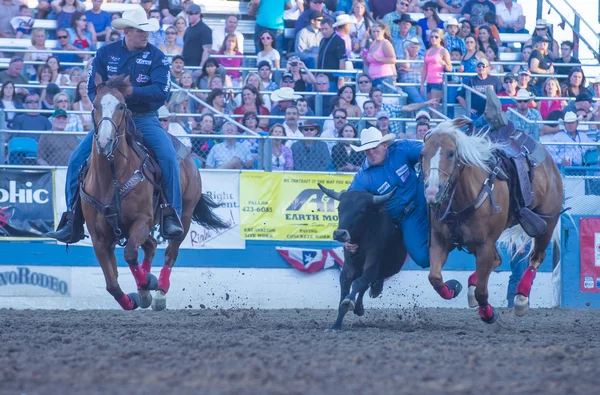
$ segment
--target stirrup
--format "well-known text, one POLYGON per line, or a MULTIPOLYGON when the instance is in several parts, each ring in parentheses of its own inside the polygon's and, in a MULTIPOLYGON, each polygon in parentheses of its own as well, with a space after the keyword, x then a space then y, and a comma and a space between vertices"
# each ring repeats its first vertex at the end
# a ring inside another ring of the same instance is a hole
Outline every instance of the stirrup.
POLYGON ((166 234, 164 230, 165 228, 165 220, 167 217, 174 216, 177 220, 179 226, 183 229, 183 225, 181 219, 178 214, 171 205, 167 204, 160 204, 160 234, 163 239, 170 239, 174 237, 166 234))

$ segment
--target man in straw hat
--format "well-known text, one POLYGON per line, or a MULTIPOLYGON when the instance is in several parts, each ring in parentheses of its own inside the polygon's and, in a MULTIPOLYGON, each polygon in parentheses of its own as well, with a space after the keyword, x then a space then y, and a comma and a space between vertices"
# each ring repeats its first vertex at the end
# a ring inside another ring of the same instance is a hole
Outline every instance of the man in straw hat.
MULTIPOLYGON (((420 266, 424 268, 429 267, 429 256, 428 245, 429 229, 426 204, 423 185, 417 176, 416 167, 423 145, 420 141, 402 140, 395 142, 395 134, 383 134, 378 129, 371 127, 362 131, 360 137, 360 146, 351 146, 356 151, 366 153, 366 161, 354 178, 349 190, 364 190, 376 195, 383 195, 396 189, 395 193, 386 203, 386 209, 402 231, 404 242, 411 258, 420 266)), ((358 245, 345 243, 345 248, 350 252, 356 252, 358 245)))
MULTIPOLYGON (((179 166, 173 145, 158 121, 157 112, 164 103, 169 93, 170 85, 169 62, 163 53, 148 42, 149 33, 159 29, 159 22, 155 19, 148 19, 143 8, 138 7, 123 12, 123 17, 112 22, 112 28, 124 30, 124 40, 108 44, 99 49, 93 61, 88 82, 88 90, 91 100, 94 100, 96 89, 95 77, 100 76, 104 82, 113 76, 125 74, 130 80, 131 85, 125 93, 126 106, 131 110, 136 127, 143 134, 145 143, 154 153, 163 175, 163 188, 171 213, 165 216, 163 233, 168 237, 177 237, 184 233, 180 219, 182 203, 179 166)), ((83 238, 83 224, 72 225, 76 206, 79 200, 76 195, 78 188, 78 173, 91 153, 94 134, 92 129, 72 154, 69 161, 65 191, 68 210, 64 213, 57 231, 46 235, 66 243, 75 243, 83 238)))
POLYGON ((543 120, 539 111, 530 107, 532 101, 535 97, 531 93, 525 89, 519 89, 516 96, 514 98, 517 104, 517 112, 520 116, 511 111, 506 112, 508 120, 513 122, 517 130, 523 131, 532 136, 535 140, 539 140, 540 134, 540 125, 538 122, 544 121, 543 120), (529 120, 530 122, 525 121, 523 117, 529 120))
MULTIPOLYGON (((580 143, 593 143, 586 133, 578 130, 580 118, 574 112, 568 111, 563 118, 563 131, 557 133, 553 136, 552 141, 561 143, 564 142, 571 143, 575 142, 580 143)), ((560 146, 555 146, 550 151, 557 165, 568 166, 584 166, 584 160, 585 152, 589 150, 595 150, 596 146, 583 146, 564 145, 560 146)))

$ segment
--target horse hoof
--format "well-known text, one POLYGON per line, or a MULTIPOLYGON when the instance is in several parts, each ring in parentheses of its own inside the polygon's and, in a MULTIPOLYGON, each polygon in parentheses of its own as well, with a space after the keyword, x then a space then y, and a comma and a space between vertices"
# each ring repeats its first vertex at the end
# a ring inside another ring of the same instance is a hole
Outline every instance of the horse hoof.
POLYGON ((468 304, 469 308, 474 308, 478 306, 478 303, 475 297, 475 292, 476 286, 472 285, 471 284, 468 288, 468 295, 467 293, 468 299, 468 304))
POLYGON ((143 309, 150 307, 153 299, 151 294, 150 291, 144 290, 142 290, 137 293, 140 297, 140 304, 139 306, 143 309))
POLYGON ((131 300, 134 304, 132 309, 130 310, 134 310, 137 308, 141 305, 141 299, 138 293, 129 293, 128 295, 131 300))
POLYGON ((354 312, 355 315, 359 316, 363 316, 364 314, 364 306, 361 304, 357 305, 356 305, 353 312, 354 312))
POLYGON ((492 324, 496 322, 498 320, 499 316, 497 310, 492 308, 490 304, 490 308, 492 309, 492 314, 490 317, 486 318, 482 316, 480 317, 482 320, 484 322, 488 324, 492 324))
POLYGON ((333 327, 327 329, 323 332, 328 333, 336 333, 341 332, 341 328, 333 327))
POLYGON ((154 291, 158 289, 158 279, 153 274, 149 273, 147 275, 147 281, 146 285, 141 288, 139 288, 143 290, 154 291))
POLYGON ((447 285, 449 289, 454 291, 454 296, 453 294, 452 299, 457 298, 460 293, 462 290, 462 284, 456 280, 450 280, 446 282, 445 285, 447 285))
POLYGON ((344 313, 347 313, 349 311, 350 311, 354 312, 355 306, 355 302, 349 299, 346 299, 342 301, 341 306, 344 311, 344 313))
POLYGON ((516 316, 521 317, 525 315, 529 308, 529 301, 528 297, 525 296, 520 294, 517 294, 514 299, 514 312, 516 316))
POLYGON ((161 311, 166 309, 166 295, 160 290, 156 292, 151 304, 153 310, 156 311, 161 311))

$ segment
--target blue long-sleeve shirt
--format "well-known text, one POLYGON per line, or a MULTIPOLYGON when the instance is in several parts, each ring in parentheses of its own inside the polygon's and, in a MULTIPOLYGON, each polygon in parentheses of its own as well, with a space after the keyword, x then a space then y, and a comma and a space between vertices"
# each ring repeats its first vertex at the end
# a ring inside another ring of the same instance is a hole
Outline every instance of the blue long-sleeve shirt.
POLYGON ((162 51, 149 43, 144 49, 131 51, 126 48, 124 39, 101 47, 94 58, 88 81, 88 89, 90 100, 94 101, 96 85, 94 79, 95 73, 99 74, 105 82, 111 76, 123 74, 130 77, 133 88, 133 94, 125 99, 129 109, 135 113, 144 113, 158 110, 165 102, 170 90, 170 67, 169 62, 162 51))
POLYGON ((367 191, 375 195, 382 195, 387 193, 396 187, 397 189, 393 196, 386 203, 386 209, 394 219, 400 219, 404 213, 404 209, 415 199, 417 192, 418 179, 416 173, 415 166, 418 162, 423 145, 420 141, 402 140, 394 143, 387 149, 386 159, 383 164, 375 166, 370 165, 366 159, 361 168, 354 178, 348 190, 360 190, 367 191))

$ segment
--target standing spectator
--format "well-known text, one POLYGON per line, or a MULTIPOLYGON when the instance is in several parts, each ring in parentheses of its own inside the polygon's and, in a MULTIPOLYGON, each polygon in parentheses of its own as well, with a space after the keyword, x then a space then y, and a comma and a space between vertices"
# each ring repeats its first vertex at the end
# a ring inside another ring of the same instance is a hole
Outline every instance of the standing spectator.
MULTIPOLYGON (((63 92, 59 92, 54 97, 53 102, 57 110, 61 109, 67 112, 72 110, 71 106, 71 102, 69 96, 63 92)), ((80 132, 84 130, 82 121, 78 115, 70 113, 72 114, 68 114, 68 121, 67 125, 65 129, 67 131, 80 132)), ((52 116, 48 119, 52 122, 52 116)))
MULTIPOLYGON (((266 116, 270 114, 270 112, 265 106, 264 108, 262 98, 255 86, 249 85, 245 85, 242 91, 242 104, 234 110, 234 114, 242 115, 246 112, 251 111, 261 115, 262 116, 266 116)), ((266 128, 269 122, 268 118, 265 117, 259 121, 259 124, 262 129, 266 128)))
MULTIPOLYGON (((338 35, 334 34, 333 23, 329 20, 323 20, 321 23, 321 32, 323 36, 319 49, 317 65, 317 69, 336 70, 344 70, 345 68, 346 53, 344 40, 338 35)), ((329 92, 336 92, 338 85, 338 78, 332 73, 326 73, 329 80, 329 92)))
POLYGON ((51 5, 55 14, 56 14, 57 28, 67 28, 71 26, 72 20, 73 15, 77 12, 85 12, 85 3, 78 0, 53 0, 51 5))
POLYGON ((225 73, 230 77, 234 87, 240 86, 241 80, 241 73, 239 70, 242 66, 243 58, 239 56, 243 55, 239 50, 239 46, 236 34, 228 34, 223 41, 218 54, 222 55, 237 56, 235 57, 224 57, 218 58, 219 63, 225 68, 229 68, 225 73))
MULTIPOLYGON (((184 17, 178 16, 175 20, 173 25, 176 29, 177 33, 176 40, 176 45, 177 45, 183 48, 184 46, 184 39, 188 24, 188 20, 184 17)), ((186 12, 186 17, 187 15, 187 10, 186 12)))
POLYGON ((514 103, 514 98, 517 93, 517 77, 511 73, 507 73, 504 77, 503 86, 504 86, 504 90, 496 95, 500 98, 501 107, 502 105, 502 111, 505 112, 510 108, 517 108, 515 101, 514 103))
POLYGON ((295 24, 295 36, 303 29, 309 25, 311 16, 313 15, 312 11, 317 11, 324 17, 324 5, 323 7, 324 0, 308 0, 308 7, 298 18, 295 24))
MULTIPOLYGON (((184 49, 176 43, 177 32, 174 27, 171 26, 166 29, 165 34, 165 39, 163 44, 159 45, 159 49, 166 55, 181 55, 184 49)), ((181 59, 183 58, 178 58, 181 59)))
POLYGON ((573 67, 568 74, 567 81, 561 86, 563 94, 567 97, 575 97, 581 93, 586 92, 585 83, 585 76, 581 67, 573 67))
POLYGON ((460 49, 461 53, 464 54, 467 52, 465 44, 463 40, 458 37, 458 32, 461 26, 455 18, 450 18, 445 24, 445 28, 446 32, 444 35, 444 39, 446 43, 445 48, 450 52, 456 48, 460 49))
POLYGON ((529 31, 525 29, 525 19, 521 5, 511 0, 502 0, 496 7, 496 22, 500 33, 529 33, 529 31))
POLYGON ((76 47, 71 44, 70 33, 65 27, 64 29, 56 29, 56 35, 58 42, 57 47, 58 51, 54 52, 56 54, 45 59, 47 63, 49 58, 54 57, 60 62, 66 63, 71 62, 76 63, 86 59, 87 55, 83 54, 65 53, 65 51, 80 51, 81 49, 76 47))
POLYGON ((187 12, 189 23, 189 27, 185 30, 183 50, 183 56, 187 66, 198 66, 202 67, 208 58, 212 45, 212 31, 202 20, 201 7, 195 3, 188 6, 187 12))
MULTIPOLYGON (((522 62, 528 65, 529 63, 530 56, 533 50, 533 47, 528 45, 524 45, 521 49, 521 62, 522 62)), ((522 66, 518 64, 514 66, 513 65, 512 72, 513 74, 518 75, 518 74, 522 67, 522 66)))
MULTIPOLYGON (((356 151, 351 148, 351 145, 356 145, 349 141, 343 141, 335 144, 332 149, 331 156, 334 169, 339 172, 355 172, 359 170, 365 159, 365 154, 361 151, 356 151)), ((338 137, 348 139, 357 138, 357 129, 352 125, 348 123, 341 128, 340 128, 338 137)))
MULTIPOLYGON (((264 31, 269 31, 274 41, 273 46, 281 49, 285 48, 284 33, 284 21, 283 14, 285 9, 291 9, 291 0, 251 0, 248 15, 256 16, 255 33, 255 47, 258 48, 260 43, 259 37, 262 37, 264 31)), ((299 27, 303 28, 304 26, 299 27)))
POLYGON ((491 12, 496 14, 496 7, 491 1, 487 0, 469 0, 462 9, 462 13, 464 17, 472 23, 474 27, 478 27, 484 23, 484 15, 491 12))
MULTIPOLYGON (((500 79, 497 77, 489 75, 490 66, 488 60, 484 58, 478 61, 476 70, 477 75, 468 79, 465 83, 465 85, 484 95, 487 88, 489 88, 498 94, 502 89, 502 85, 500 79)), ((483 115, 486 103, 486 99, 479 96, 479 95, 472 93, 471 96, 471 113, 469 115, 472 119, 476 119, 483 115)), ((460 88, 458 100, 462 107, 468 110, 465 98, 466 94, 466 89, 460 88)))
MULTIPOLYGON (((559 66, 555 67, 555 73, 559 75, 566 75, 570 73, 571 68, 576 65, 580 65, 580 61, 575 57, 572 56, 574 45, 573 41, 565 41, 561 43, 560 49, 561 53, 561 57, 555 60, 558 63, 563 63, 572 65, 574 66, 559 66)), ((568 82, 566 77, 559 77, 559 82, 562 83, 568 82)))
POLYGON ((235 35, 237 39, 238 50, 240 53, 244 53, 244 38, 243 34, 236 30, 238 26, 238 17, 235 15, 229 15, 226 19, 224 28, 215 28, 212 32, 212 46, 211 53, 217 53, 220 49, 226 37, 231 34, 235 35))
MULTIPOLYGON (((35 93, 32 93, 26 96, 24 104, 25 109, 29 110, 32 112, 22 113, 15 116, 12 123, 12 129, 16 131, 24 130, 29 131, 38 131, 36 130, 44 131, 51 130, 52 126, 47 117, 40 115, 38 111, 40 106, 39 96, 35 93)), ((30 137, 38 140, 40 136, 27 135, 23 135, 23 137, 30 137)), ((10 135, 13 137, 18 137, 19 133, 15 133, 10 135)))
MULTIPOLYGON (((77 135, 71 134, 43 134, 40 138, 37 153, 37 158, 38 164, 46 166, 67 166, 71 153, 79 146, 79 139, 77 135)), ((66 111, 57 108, 52 115, 52 131, 62 132, 67 131, 68 117, 66 111)))
MULTIPOLYGON (((292 138, 293 137, 302 137, 303 135, 300 130, 298 122, 299 120, 299 114, 298 109, 294 106, 290 106, 285 109, 285 117, 283 125, 285 132, 285 136, 292 138)), ((290 147, 297 140, 287 140, 286 145, 290 147)))
POLYGON ((92 0, 92 8, 85 12, 88 22, 92 23, 98 41, 105 42, 111 31, 111 17, 109 13, 101 10, 101 6, 104 0, 92 0))
POLYGON ((295 46, 295 54, 306 64, 308 68, 315 68, 319 50, 319 46, 323 36, 320 30, 321 22, 323 18, 322 14, 318 11, 311 11, 309 18, 309 25, 299 31, 296 37, 295 46))
MULTIPOLYGON (((46 51, 50 49, 46 47, 46 31, 43 29, 34 29, 31 36, 31 42, 32 46, 28 47, 28 50, 35 50, 46 51)), ((41 61, 45 62, 52 54, 47 52, 29 52, 24 55, 24 61, 41 61)), ((27 74, 31 77, 35 77, 36 73, 35 66, 29 65, 27 68, 27 74)))
POLYGON ((271 65, 266 61, 260 61, 257 66, 259 79, 264 88, 265 91, 273 91, 278 89, 277 83, 271 80, 271 65))
POLYGON ((262 61, 267 61, 273 68, 280 69, 280 54, 277 50, 275 44, 275 37, 273 33, 268 30, 263 30, 259 35, 259 43, 257 48, 261 50, 257 54, 256 62, 259 63, 262 61))
MULTIPOLYGON (((304 140, 293 143, 291 149, 293 155, 294 165, 294 170, 299 171, 320 171, 324 172, 328 171, 330 162, 330 153, 326 142, 313 139, 311 140, 304 140)), ((308 138, 313 138, 319 133, 319 127, 313 121, 308 121, 302 126, 301 130, 304 136, 308 138)))
MULTIPOLYGON (((548 52, 548 46, 551 40, 547 37, 538 36, 534 38, 534 44, 535 48, 532 52, 529 61, 529 69, 531 73, 538 74, 554 74, 554 68, 548 52)), ((535 84, 537 89, 541 90, 541 87, 545 81, 545 78, 540 77, 536 77, 536 81, 535 84)))
POLYGON ((371 16, 375 20, 383 18, 388 14, 392 12, 396 7, 397 0, 368 0, 368 9, 370 10, 371 16))
MULTIPOLYGON (((547 120, 550 113, 554 111, 562 111, 563 108, 567 106, 566 100, 560 100, 556 99, 554 100, 541 100, 539 106, 539 110, 543 120, 547 120)), ((542 92, 542 96, 551 97, 562 97, 561 88, 557 79, 552 77, 547 79, 543 86, 542 92)))
POLYGON ((422 75, 423 63, 415 61, 424 61, 424 57, 419 54, 421 46, 418 37, 414 36, 413 38, 405 42, 404 54, 403 59, 413 61, 409 63, 398 63, 399 79, 400 83, 413 84, 409 86, 402 86, 403 92, 407 94, 409 103, 421 103, 425 101, 424 97, 420 92, 419 86, 420 86, 422 75))
MULTIPOLYGON (((284 144, 284 140, 278 139, 271 139, 272 149, 272 170, 276 171, 293 170, 294 166, 292 150, 284 144)), ((280 123, 276 123, 269 129, 269 136, 278 137, 286 136, 284 128, 280 123)))
POLYGON ((9 129, 12 128, 13 119, 15 118, 15 113, 8 110, 17 109, 22 109, 23 106, 21 101, 15 93, 15 88, 14 83, 10 81, 5 81, 0 89, 0 109, 4 110, 5 116, 6 125, 9 129))
POLYGON ((539 19, 536 23, 535 30, 532 36, 532 38, 526 41, 524 45, 532 45, 535 47, 536 42, 536 38, 540 37, 548 39, 549 44, 548 47, 549 56, 550 60, 556 59, 560 57, 559 50, 559 46, 557 41, 553 39, 550 29, 551 25, 547 21, 543 19, 539 19))
MULTIPOLYGON (((564 130, 559 132, 554 135, 551 141, 560 143, 563 142, 571 143, 575 142, 580 143, 589 143, 594 142, 589 138, 585 132, 578 130, 579 122, 580 118, 575 113, 568 111, 564 116, 564 130)), ((583 159, 586 151, 597 149, 593 146, 569 145, 570 146, 561 145, 563 146, 553 147, 553 151, 550 151, 557 165, 562 166, 583 166, 583 159)))
POLYGON ((158 4, 162 18, 164 23, 169 24, 173 23, 175 17, 181 13, 184 9, 183 5, 183 1, 179 0, 159 0, 158 4))
MULTIPOLYGON (((408 22, 412 22, 409 13, 408 15, 409 4, 409 0, 396 0, 395 10, 387 14, 382 19, 389 25, 391 38, 393 42, 396 42, 400 37, 399 20, 400 22, 405 15, 407 16, 403 19, 408 22)), ((412 28, 416 23, 411 23, 411 26, 408 28, 413 30, 412 34, 416 34, 416 28, 412 28)))
POLYGON ((18 16, 20 11, 20 6, 23 4, 18 0, 3 0, 0 6, 0 37, 13 37, 14 35, 12 27, 10 22, 14 17, 18 16))
POLYGON ((435 2, 429 1, 423 6, 423 11, 425 17, 417 21, 417 33, 422 39, 425 44, 426 49, 430 47, 430 42, 429 37, 434 29, 443 29, 444 25, 437 13, 438 6, 435 2))
POLYGON ((350 13, 353 16, 356 23, 350 26, 350 35, 352 42, 353 57, 356 58, 360 57, 360 50, 365 47, 367 41, 370 37, 370 29, 374 21, 370 17, 366 12, 367 10, 365 0, 355 0, 352 4, 352 9, 350 13))
POLYGON ((424 84, 427 80, 427 97, 429 100, 434 99, 440 100, 442 96, 443 72, 448 72, 452 71, 452 67, 450 55, 448 51, 445 47, 445 42, 443 38, 443 30, 439 29, 433 29, 430 35, 430 47, 425 54, 421 80, 421 95, 425 96, 425 88, 424 84))
POLYGON ((71 39, 70 44, 80 49, 87 50, 95 50, 97 42, 97 37, 92 23, 87 21, 87 18, 83 12, 75 12, 72 17, 71 24, 67 30, 71 39))
POLYGON ((371 32, 374 40, 368 50, 364 59, 365 63, 368 67, 368 73, 374 87, 379 87, 382 91, 390 93, 395 90, 389 86, 394 86, 396 78, 396 54, 393 45, 384 35, 385 29, 385 25, 379 22, 375 22, 371 28, 371 32))
POLYGON ((508 119, 514 123, 517 130, 521 130, 528 134, 536 140, 539 141, 540 134, 538 122, 543 121, 539 111, 533 108, 530 108, 530 103, 534 98, 531 93, 524 89, 520 89, 517 93, 515 99, 517 103, 517 113, 523 117, 518 116, 512 111, 508 111, 506 115, 508 119), (524 117, 531 122, 527 122, 521 118, 524 117))
MULTIPOLYGON (((225 139, 225 141, 217 144, 211 149, 206 160, 206 168, 235 169, 252 168, 253 164, 252 156, 247 146, 236 139, 230 137, 225 139)), ((237 135, 237 126, 230 122, 228 122, 223 125, 222 131, 222 135, 233 136, 237 135)))

